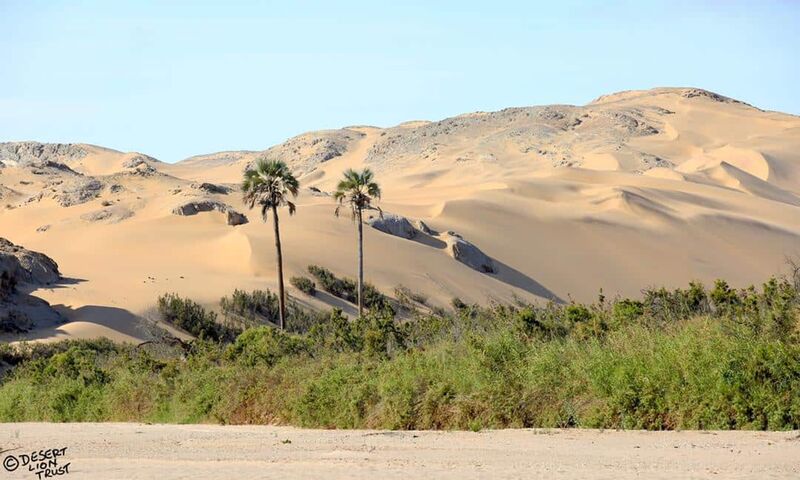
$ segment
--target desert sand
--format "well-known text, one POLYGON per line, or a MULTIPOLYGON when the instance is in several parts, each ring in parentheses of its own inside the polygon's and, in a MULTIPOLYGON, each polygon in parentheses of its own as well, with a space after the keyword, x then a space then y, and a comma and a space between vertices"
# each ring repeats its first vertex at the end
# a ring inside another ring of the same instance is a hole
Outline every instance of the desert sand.
MULTIPOLYGON (((58 460, 59 467, 69 463, 69 474, 63 478, 131 479, 306 478, 403 478, 471 478, 632 479, 719 478, 732 479, 797 478, 800 474, 800 434, 796 432, 665 432, 574 430, 512 430, 473 432, 310 430, 287 427, 247 426, 105 424, 20 424, 0 424, 0 458, 46 449, 67 447, 58 460)), ((14 473, 3 472, 9 478, 35 478, 35 474, 18 468, 14 473)))
MULTIPOLYGON (((390 294, 399 283, 426 294, 432 304, 446 306, 455 295, 469 302, 509 301, 516 296, 530 301, 594 299, 601 287, 606 295, 637 295, 646 286, 684 287, 691 279, 708 283, 721 277, 738 287, 761 282, 782 271, 786 257, 800 254, 800 116, 766 111, 701 89, 667 88, 606 95, 584 106, 555 105, 466 114, 436 122, 418 121, 387 128, 360 126, 303 134, 262 152, 224 152, 194 157, 170 165, 145 155, 80 144, 20 148, 18 143, 0 147, 0 235, 27 248, 43 252, 57 261, 66 281, 35 292, 67 316, 69 323, 41 327, 27 334, 2 337, 7 340, 105 336, 132 341, 145 337, 136 320, 149 314, 158 295, 174 291, 212 307, 234 289, 276 288, 272 228, 244 206, 236 189, 243 170, 262 153, 287 161, 302 183, 296 216, 281 216, 286 277, 304 273, 307 264, 319 264, 341 275, 355 275, 355 228, 347 216, 336 218, 330 193, 345 168, 372 167, 383 190, 382 210, 424 222, 439 234, 406 239, 366 228, 366 279, 390 294), (454 230, 493 259, 496 273, 479 272, 447 255, 443 234, 454 230), (231 226, 219 210, 178 217, 172 210, 188 201, 218 201, 250 217, 247 224, 231 226), (201 181, 231 187, 229 194, 203 191, 201 181)), ((292 289, 290 294, 314 307, 339 306, 352 313, 353 307, 323 293, 314 299, 292 289)))

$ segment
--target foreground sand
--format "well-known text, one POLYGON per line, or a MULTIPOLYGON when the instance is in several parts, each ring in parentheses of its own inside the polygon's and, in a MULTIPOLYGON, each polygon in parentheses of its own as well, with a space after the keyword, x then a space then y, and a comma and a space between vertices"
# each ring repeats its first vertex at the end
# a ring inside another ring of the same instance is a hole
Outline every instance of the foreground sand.
MULTIPOLYGON (((662 432, 574 430, 513 430, 478 432, 416 432, 312 430, 287 427, 246 426, 105 424, 21 424, 0 424, 0 450, 8 450, 0 458, 41 449, 68 447, 58 464, 71 463, 68 478, 135 479, 224 478, 486 478, 800 478, 800 434, 793 432, 662 432)), ((3 471, 3 478, 36 478, 35 474, 19 469, 12 473, 3 471)))

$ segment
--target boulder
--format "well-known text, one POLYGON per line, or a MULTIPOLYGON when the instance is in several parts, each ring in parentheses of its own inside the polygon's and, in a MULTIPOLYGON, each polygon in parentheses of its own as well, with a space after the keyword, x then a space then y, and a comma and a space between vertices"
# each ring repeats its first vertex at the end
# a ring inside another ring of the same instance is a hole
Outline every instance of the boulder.
POLYGON ((248 218, 243 214, 235 210, 228 208, 226 213, 227 217, 227 224, 233 226, 245 224, 249 222, 248 218))
POLYGON ((371 214, 366 221, 369 226, 385 233, 407 239, 415 238, 417 231, 407 218, 396 214, 384 213, 383 215, 371 214))
POLYGON ((224 186, 205 182, 198 184, 196 183, 191 185, 193 188, 198 189, 206 193, 211 194, 227 194, 231 192, 231 188, 224 186))
POLYGON ((51 283, 60 279, 57 263, 42 253, 31 251, 16 245, 4 238, 0 238, 0 333, 21 333, 29 330, 37 323, 57 323, 63 321, 63 317, 46 302, 23 292, 19 292, 16 287, 18 283, 25 282, 36 285, 42 285, 51 283))
POLYGON ((126 161, 122 165, 123 168, 133 169, 138 167, 141 165, 147 165, 147 160, 141 155, 137 155, 126 161))
POLYGON ((221 202, 213 200, 195 200, 197 201, 192 201, 176 206, 172 211, 173 215, 186 216, 190 216, 202 212, 213 211, 215 210, 224 213, 230 208, 225 204, 221 202))
POLYGON ((95 179, 81 177, 75 181, 64 185, 60 183, 54 185, 61 186, 61 190, 54 193, 53 198, 63 207, 68 207, 80 204, 85 203, 96 198, 104 187, 103 183, 95 179))
POLYGON ((15 244, 4 238, 0 238, 0 274, 10 281, 14 280, 24 282, 41 285, 49 284, 58 281, 61 277, 57 263, 49 257, 41 253, 28 250, 15 244))
POLYGON ((329 197, 330 193, 321 190, 317 187, 311 186, 313 187, 308 187, 308 190, 312 196, 320 197, 324 196, 325 197, 329 197))
POLYGON ((435 235, 438 233, 437 232, 430 228, 426 223, 421 220, 417 220, 416 223, 416 228, 423 233, 429 235, 435 235))
POLYGON ((112 207, 94 211, 81 215, 81 219, 88 222, 96 222, 117 223, 127 219, 133 216, 134 212, 126 208, 118 206, 112 206, 112 207))
POLYGON ((496 272, 492 259, 482 252, 478 247, 464 239, 458 234, 454 232, 447 232, 444 237, 448 254, 462 263, 478 271, 485 273, 492 273, 496 272))
POLYGON ((176 206, 172 211, 173 215, 186 216, 196 215, 201 212, 217 211, 226 215, 227 224, 233 226, 244 224, 249 222, 248 218, 243 214, 235 210, 227 204, 214 200, 205 199, 192 201, 176 206))
POLYGON ((129 169, 126 173, 130 175, 144 177, 148 177, 153 176, 159 174, 158 170, 150 164, 146 163, 141 163, 133 168, 129 169))

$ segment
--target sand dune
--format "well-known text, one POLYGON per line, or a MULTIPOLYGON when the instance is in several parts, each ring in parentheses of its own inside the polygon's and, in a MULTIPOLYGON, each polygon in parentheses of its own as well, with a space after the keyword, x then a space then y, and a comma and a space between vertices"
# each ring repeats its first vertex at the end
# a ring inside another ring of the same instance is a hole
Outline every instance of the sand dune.
MULTIPOLYGON (((643 286, 654 285, 676 286, 723 277, 738 286, 761 281, 781 270, 785 255, 800 255, 800 118, 754 107, 699 89, 656 89, 607 95, 583 107, 559 105, 474 113, 434 122, 415 121, 388 128, 357 126, 300 135, 264 151, 291 164, 303 184, 296 217, 281 217, 288 276, 299 274, 312 262, 344 275, 355 274, 355 229, 348 218, 334 218, 331 192, 344 168, 372 167, 383 189, 382 209, 424 222, 439 232, 456 231, 491 257, 499 267, 496 274, 481 273, 452 259, 433 238, 405 239, 366 229, 367 279, 389 293, 398 283, 427 294, 434 304, 446 305, 454 295, 469 301, 558 298, 591 299, 602 286, 606 294, 637 295, 643 286)), ((210 305, 235 288, 275 288, 272 229, 262 223, 257 212, 248 212, 235 189, 243 169, 263 152, 219 152, 168 164, 139 153, 124 153, 89 145, 0 144, 0 223, 3 237, 53 257, 73 283, 37 292, 74 321, 52 331, 32 333, 31 338, 108 335, 128 340, 138 335, 129 324, 149 310, 160 293, 174 291, 210 305), (189 201, 217 201, 248 215, 250 223, 231 227, 219 210, 178 217, 171 210, 189 201), (229 193, 208 193, 198 183, 207 181, 234 189, 229 193), (119 309, 126 314, 107 314, 101 309, 119 309)), ((291 291, 305 302, 319 306, 321 302, 291 291)))

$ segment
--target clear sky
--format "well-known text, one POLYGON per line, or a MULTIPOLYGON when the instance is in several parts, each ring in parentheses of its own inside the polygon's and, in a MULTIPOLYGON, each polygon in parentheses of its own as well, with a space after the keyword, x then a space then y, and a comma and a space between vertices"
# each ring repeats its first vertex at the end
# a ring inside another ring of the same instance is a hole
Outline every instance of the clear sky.
POLYGON ((136 150, 173 162, 191 155, 231 149, 262 149, 304 131, 360 124, 387 126, 414 119, 435 120, 465 112, 550 103, 583 104, 604 93, 661 86, 694 86, 709 89, 769 109, 800 114, 800 1, 518 1, 367 1, 157 2, 0 0, 0 140, 28 140, 93 143, 125 151, 136 150))

